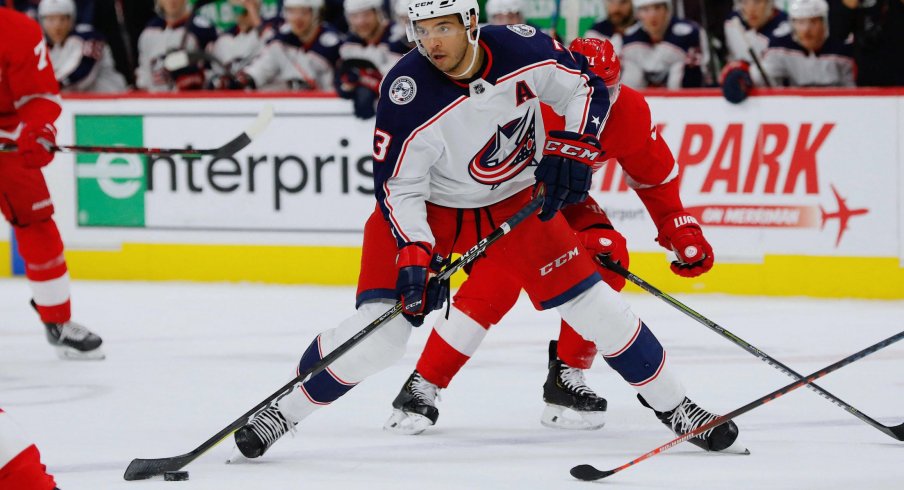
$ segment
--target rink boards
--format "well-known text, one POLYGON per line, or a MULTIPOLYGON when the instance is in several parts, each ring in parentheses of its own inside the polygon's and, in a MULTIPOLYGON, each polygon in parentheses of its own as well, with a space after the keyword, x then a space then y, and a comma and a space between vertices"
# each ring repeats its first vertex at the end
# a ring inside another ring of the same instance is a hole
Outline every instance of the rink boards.
MULTIPOLYGON (((267 102, 274 105, 277 116, 256 142, 230 159, 133 158, 122 155, 60 155, 46 170, 73 277, 89 279, 193 280, 328 284, 355 284, 363 223, 374 207, 371 157, 373 122, 354 119, 348 102, 327 96, 293 97, 278 94, 232 98, 208 94, 198 97, 151 96, 116 98, 68 98, 59 123, 59 143, 177 147, 216 147, 240 133, 267 102)), ((632 271, 667 291, 904 299, 904 91, 793 91, 754 97, 738 106, 728 104, 714 90, 678 94, 648 93, 654 119, 683 168, 682 193, 686 207, 699 219, 716 252, 717 265, 709 275, 692 280, 676 278, 668 271, 666 254, 654 244, 655 229, 635 195, 625 185, 619 167, 613 162, 599 172, 592 190, 632 249, 632 271)), ((11 274, 10 260, 0 260, 0 277, 11 274)), ((10 257, 9 242, 2 241, 0 255, 10 257)))

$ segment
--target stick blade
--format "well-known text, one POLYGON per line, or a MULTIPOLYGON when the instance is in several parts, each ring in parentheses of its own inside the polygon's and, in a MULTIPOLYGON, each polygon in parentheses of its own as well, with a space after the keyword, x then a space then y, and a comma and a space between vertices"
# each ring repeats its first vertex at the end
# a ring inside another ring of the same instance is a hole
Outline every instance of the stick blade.
POLYGON ((241 134, 214 151, 214 158, 224 158, 233 156, 234 154, 248 146, 272 121, 274 114, 273 105, 266 104, 253 123, 241 134))
POLYGON ((125 471, 124 478, 127 481, 142 480, 161 475, 168 471, 175 471, 181 469, 194 459, 191 454, 188 454, 179 456, 167 458, 149 459, 134 458, 125 471))
POLYGON ((904 441, 904 423, 903 423, 896 426, 890 427, 890 431, 895 438, 900 441, 904 441))
POLYGON ((589 464, 584 464, 573 467, 570 471, 570 474, 577 479, 584 481, 593 481, 605 478, 615 473, 615 471, 610 470, 602 471, 589 464))

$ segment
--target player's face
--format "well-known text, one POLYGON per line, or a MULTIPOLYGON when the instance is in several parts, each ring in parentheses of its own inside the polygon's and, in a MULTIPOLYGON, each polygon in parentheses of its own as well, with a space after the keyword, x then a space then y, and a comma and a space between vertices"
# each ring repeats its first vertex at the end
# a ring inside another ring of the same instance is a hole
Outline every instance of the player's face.
POLYGON ((494 25, 509 25, 520 24, 524 23, 524 18, 522 14, 517 12, 505 12, 496 14, 490 19, 490 23, 494 25))
POLYGON ((73 26, 73 22, 70 16, 61 14, 45 15, 41 19, 41 23, 44 30, 47 35, 54 44, 59 44, 63 42, 72 30, 73 26))
POLYGON ((288 7, 284 9, 284 14, 286 21, 289 25, 293 33, 302 38, 306 36, 310 31, 314 24, 314 16, 313 9, 309 7, 288 7))
POLYGON ((632 18, 632 4, 630 0, 607 0, 605 1, 608 19, 617 26, 622 26, 632 18))
POLYGON ((159 7, 163 11, 166 18, 178 18, 187 13, 187 0, 158 0, 159 7))
POLYGON ((764 25, 769 19, 772 9, 772 4, 771 0, 741 0, 740 5, 740 12, 745 21, 749 25, 754 29, 758 29, 764 25))
POLYGON ((658 38, 662 37, 668 25, 669 17, 668 7, 663 3, 640 7, 637 11, 637 15, 645 31, 652 36, 658 38))
POLYGON ((351 31, 365 40, 369 40, 376 35, 376 33, 380 26, 380 19, 379 15, 375 9, 372 9, 348 14, 347 18, 351 31))
POLYGON ((795 19, 791 20, 796 40, 806 49, 810 51, 816 51, 823 46, 826 36, 825 25, 822 17, 813 17, 815 18, 795 19))
POLYGON ((418 21, 415 23, 414 30, 416 38, 422 43, 432 64, 442 71, 448 73, 456 73, 467 66, 462 65, 465 60, 469 45, 465 29, 458 15, 446 15, 446 16, 418 21))

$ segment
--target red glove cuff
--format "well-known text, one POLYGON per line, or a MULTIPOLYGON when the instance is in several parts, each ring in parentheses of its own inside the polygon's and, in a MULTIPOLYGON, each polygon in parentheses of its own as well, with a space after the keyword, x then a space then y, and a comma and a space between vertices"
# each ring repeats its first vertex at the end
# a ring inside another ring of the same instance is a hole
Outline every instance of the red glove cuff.
POLYGON ((406 244, 399 249, 396 262, 398 269, 410 266, 416 266, 426 268, 430 266, 432 254, 432 247, 427 242, 412 242, 406 244))
POLYGON ((719 86, 724 85, 724 81, 727 75, 731 72, 735 70, 740 70, 749 73, 750 69, 750 65, 747 61, 739 60, 734 61, 730 62, 724 66, 720 73, 719 80, 719 86))
POLYGON ((666 216, 658 225, 659 233, 656 240, 660 245, 670 251, 672 251, 672 238, 679 229, 688 228, 696 228, 702 235, 702 229, 696 219, 696 218, 685 211, 680 211, 666 216))

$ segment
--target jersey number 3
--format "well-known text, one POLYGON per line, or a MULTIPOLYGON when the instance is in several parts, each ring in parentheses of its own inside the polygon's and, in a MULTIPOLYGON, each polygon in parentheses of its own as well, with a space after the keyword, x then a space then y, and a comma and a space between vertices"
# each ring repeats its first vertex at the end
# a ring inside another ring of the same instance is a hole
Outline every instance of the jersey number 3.
POLYGON ((38 57, 37 66, 38 71, 42 71, 48 66, 47 51, 47 47, 44 39, 41 39, 34 49, 34 55, 38 57))
POLYGON ((378 162, 382 162, 385 160, 392 137, 390 134, 378 129, 375 129, 374 138, 373 159, 378 162))

